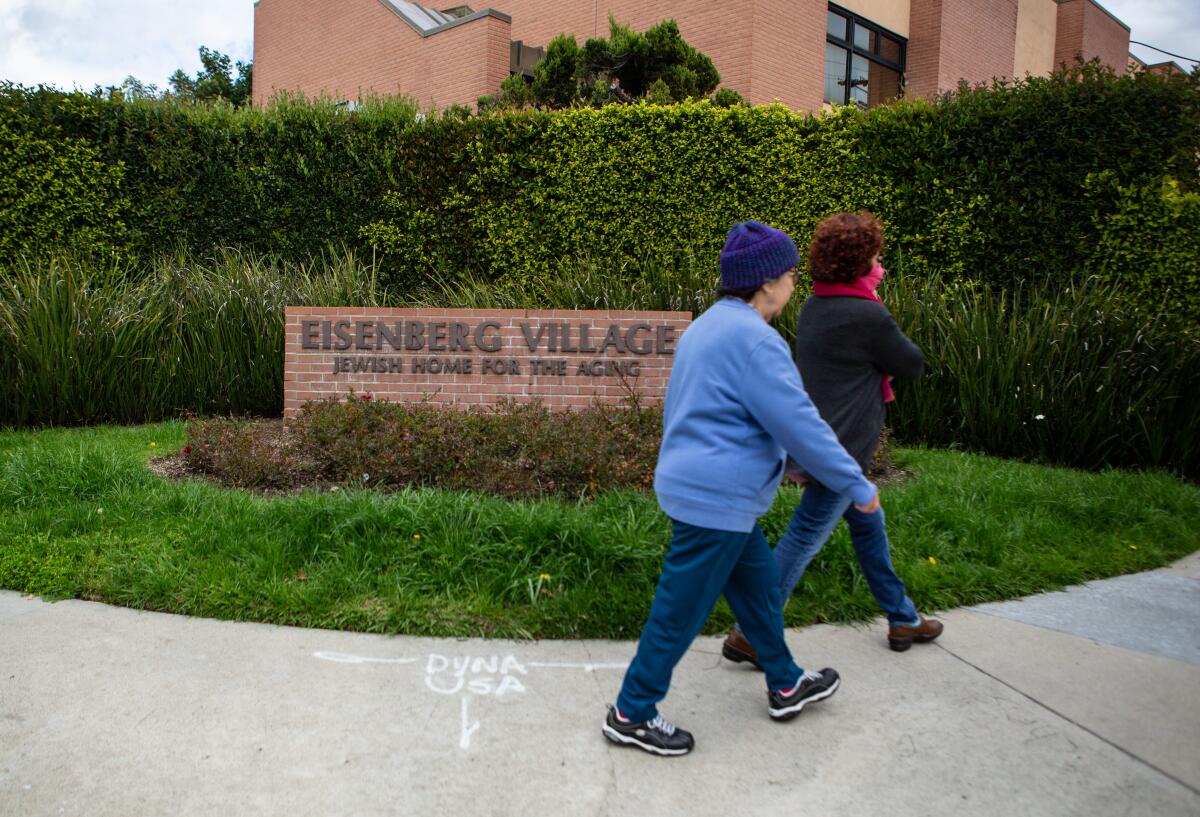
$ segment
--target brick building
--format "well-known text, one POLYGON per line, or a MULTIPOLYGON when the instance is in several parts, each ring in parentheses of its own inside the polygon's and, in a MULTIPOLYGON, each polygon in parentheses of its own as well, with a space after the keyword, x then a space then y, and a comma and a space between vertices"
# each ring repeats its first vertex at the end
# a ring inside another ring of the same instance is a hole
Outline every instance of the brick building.
POLYGON ((1060 63, 1096 57, 1117 70, 1126 69, 1130 29, 1092 0, 842 0, 837 4, 814 0, 750 0, 739 4, 721 0, 494 0, 496 8, 435 7, 400 0, 259 0, 255 3, 254 102, 260 106, 280 89, 349 100, 368 94, 405 93, 424 105, 474 104, 479 96, 495 93, 509 73, 528 73, 541 48, 560 32, 574 34, 578 41, 607 36, 609 15, 641 31, 664 19, 675 19, 685 40, 712 58, 725 87, 737 90, 752 103, 780 102, 796 110, 814 111, 826 102, 870 106, 900 95, 928 96, 954 88, 958 83, 1047 74, 1060 63))
POLYGON ((1189 73, 1175 61, 1168 61, 1151 64, 1145 62, 1131 53, 1129 57, 1128 69, 1130 72, 1141 71, 1168 76, 1185 76, 1189 73))

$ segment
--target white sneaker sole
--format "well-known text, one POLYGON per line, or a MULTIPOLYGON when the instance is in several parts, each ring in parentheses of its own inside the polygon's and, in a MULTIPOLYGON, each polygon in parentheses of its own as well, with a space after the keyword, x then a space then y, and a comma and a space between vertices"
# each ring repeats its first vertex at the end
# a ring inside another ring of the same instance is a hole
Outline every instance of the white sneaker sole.
POLYGON ((691 749, 667 749, 642 742, 635 737, 622 734, 605 723, 602 731, 606 738, 615 743, 637 747, 647 752, 663 756, 676 756, 688 754, 691 749))
POLYGON ((834 694, 840 686, 840 676, 830 688, 821 693, 802 700, 788 707, 777 709, 773 708, 769 708, 769 714, 771 718, 778 720, 786 720, 798 715, 805 705, 809 703, 819 701, 827 698, 834 694))

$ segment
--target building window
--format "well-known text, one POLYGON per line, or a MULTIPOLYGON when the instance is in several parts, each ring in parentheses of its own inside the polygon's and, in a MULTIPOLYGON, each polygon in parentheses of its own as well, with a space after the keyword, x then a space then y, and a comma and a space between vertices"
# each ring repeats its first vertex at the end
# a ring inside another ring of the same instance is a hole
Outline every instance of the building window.
POLYGON ((825 63, 824 102, 842 105, 854 104, 862 110, 902 96, 906 40, 867 20, 831 3, 827 12, 827 37, 825 63))

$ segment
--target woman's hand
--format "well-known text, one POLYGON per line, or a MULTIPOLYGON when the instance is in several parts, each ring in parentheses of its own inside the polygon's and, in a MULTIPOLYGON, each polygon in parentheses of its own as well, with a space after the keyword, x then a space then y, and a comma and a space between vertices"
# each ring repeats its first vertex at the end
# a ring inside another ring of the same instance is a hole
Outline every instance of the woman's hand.
POLYGON ((874 513, 880 509, 880 503, 878 489, 870 502, 864 505, 856 503, 854 505, 855 509, 865 514, 869 514, 874 513))

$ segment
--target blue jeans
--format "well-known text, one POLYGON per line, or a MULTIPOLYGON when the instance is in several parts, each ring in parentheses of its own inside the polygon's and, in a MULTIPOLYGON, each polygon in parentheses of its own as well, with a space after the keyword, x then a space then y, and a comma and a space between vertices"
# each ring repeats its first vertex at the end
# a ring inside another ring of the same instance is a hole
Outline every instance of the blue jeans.
POLYGON ((634 721, 652 720, 657 713, 656 704, 666 696, 673 669, 701 630, 722 592, 757 652, 759 664, 764 668, 768 689, 785 689, 795 685, 803 670, 796 665, 785 642, 778 570, 774 556, 759 526, 747 533, 708 529, 673 520, 673 535, 656 589, 652 607, 638 643, 637 652, 626 673, 616 705, 622 714, 634 721))
POLYGON ((785 602, 791 595, 808 565, 825 544, 841 517, 846 520, 854 548, 865 578, 879 606, 887 616, 889 624, 912 624, 920 618, 891 562, 883 509, 870 514, 863 513, 854 508, 850 499, 838 494, 815 482, 808 482, 787 530, 777 543, 774 553, 779 567, 781 597, 785 602))

